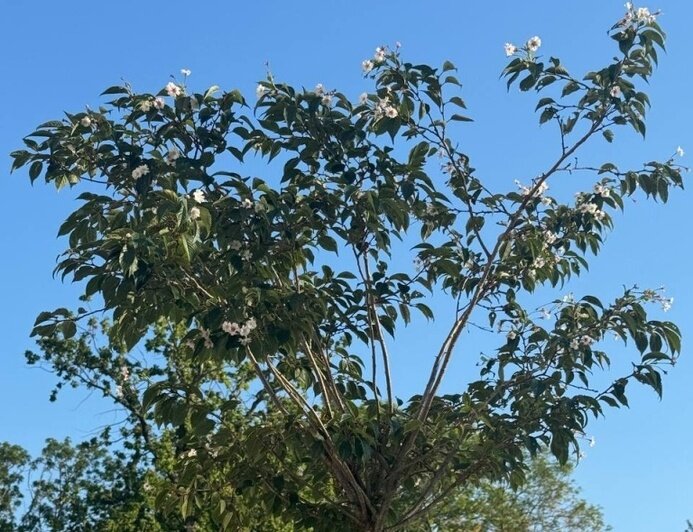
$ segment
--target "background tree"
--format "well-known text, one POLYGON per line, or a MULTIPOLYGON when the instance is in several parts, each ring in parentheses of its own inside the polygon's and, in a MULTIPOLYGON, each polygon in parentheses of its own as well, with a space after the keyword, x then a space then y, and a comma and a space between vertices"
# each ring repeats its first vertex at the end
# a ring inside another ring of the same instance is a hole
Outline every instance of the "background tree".
MULTIPOLYGON (((102 309, 59 309, 38 316, 35 335, 71 339, 83 321, 98 311, 111 316, 110 344, 126 357, 163 322, 181 326, 189 370, 180 375, 165 371, 141 393, 140 414, 177 433, 189 459, 175 477, 177 504, 185 520, 191 520, 198 500, 207 493, 219 494, 215 519, 225 528, 238 518, 232 503, 237 494, 260 500, 267 511, 300 515, 303 527, 376 531, 407 528, 457 488, 505 478, 514 486, 523 483, 526 458, 546 446, 564 463, 593 416, 604 414, 603 406, 627 405, 627 384, 638 380, 661 394, 661 367, 674 362, 681 346, 676 325, 647 317, 646 303, 670 304, 658 291, 628 288, 610 304, 590 294, 577 300, 548 297, 549 292, 585 270, 588 254, 597 254, 623 198, 637 193, 665 202, 672 187, 682 187, 681 167, 671 158, 626 171, 610 162, 582 167, 574 157, 595 136, 614 141, 614 128, 627 125, 644 135, 648 97, 637 85, 648 80, 665 37, 651 12, 628 5, 626 16, 610 30, 619 52, 608 66, 575 78, 556 57, 543 61, 537 36, 520 48, 508 45, 507 85, 542 93, 540 122, 557 124, 560 143, 554 162, 517 191, 499 192, 477 177, 469 156, 452 139, 453 123, 468 121, 461 96, 447 94, 460 85, 448 61, 440 69, 404 62, 397 50, 380 49, 362 65, 376 89, 356 103, 319 85, 313 91, 299 90, 270 78, 259 85, 254 117, 239 92, 189 92, 185 82, 172 82, 158 94, 138 94, 126 85, 104 91, 114 99, 100 108, 42 124, 13 155, 15 169, 28 164, 31 181, 41 176, 58 187, 86 183, 81 205, 59 228, 70 244, 56 271, 84 283, 85 297, 93 297, 102 309), (442 294, 453 308, 450 329, 430 357, 431 368, 422 393, 405 400, 397 397, 390 371, 402 346, 391 338, 417 311, 432 319, 434 313, 424 302, 426 292, 442 294), (477 352, 478 337, 461 334, 476 325, 498 346, 483 362, 479 379, 453 394, 439 393, 456 346, 477 352), (242 368, 252 368, 255 411, 263 417, 243 439, 232 439, 238 401, 225 389, 242 368), (592 375, 610 367, 604 337, 613 334, 638 351, 631 370, 597 390, 592 375), (574 172, 593 172, 599 177, 593 188, 568 201, 546 195, 549 181, 574 172), (267 179, 242 175, 249 151, 267 159, 267 179), (414 250, 417 271, 393 259, 414 250), (230 467, 223 476, 208 475, 220 461, 230 467), (540 294, 552 303, 536 305, 540 294)), ((134 396, 125 382, 118 393, 134 396)))

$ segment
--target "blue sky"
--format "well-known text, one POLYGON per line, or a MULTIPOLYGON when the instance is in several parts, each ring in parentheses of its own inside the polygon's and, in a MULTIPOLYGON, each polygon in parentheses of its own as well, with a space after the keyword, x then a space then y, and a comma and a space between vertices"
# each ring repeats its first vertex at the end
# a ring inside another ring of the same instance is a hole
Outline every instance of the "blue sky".
MULTIPOLYGON (((126 79, 138 90, 155 92, 183 67, 193 70, 189 83, 196 90, 216 83, 226 89, 240 88, 250 99, 269 62, 276 78, 308 87, 321 83, 356 97, 371 86, 360 75, 360 61, 371 56, 376 46, 401 41, 405 58, 434 65, 448 58, 458 65, 463 95, 476 122, 459 129, 459 140, 482 178, 509 190, 514 179, 527 181, 549 163, 557 150, 555 131, 537 126, 534 95, 507 93, 499 74, 505 64, 503 42, 521 43, 533 35, 541 35, 543 54, 559 56, 574 74, 602 66, 616 52, 605 32, 623 13, 623 2, 610 0, 509 2, 415 1, 233 2, 214 0, 196 4, 176 0, 141 2, 68 2, 4 0, 0 8, 0 46, 5 82, 0 85, 0 158, 6 170, 0 179, 0 208, 6 223, 0 234, 0 291, 3 301, 0 354, 0 440, 12 440, 36 452, 47 436, 82 438, 117 418, 110 408, 82 391, 67 393, 54 405, 47 400, 54 378, 39 369, 25 367, 22 352, 33 345, 28 336, 37 312, 59 306, 74 306, 79 290, 50 277, 55 259, 66 243, 56 239, 57 227, 75 205, 71 190, 58 192, 37 182, 32 188, 23 172, 9 176, 9 154, 38 123, 99 103, 98 94, 106 87, 126 79)), ((618 531, 680 530, 693 515, 693 452, 689 443, 693 438, 693 365, 687 349, 693 330, 689 264, 691 249, 690 194, 675 193, 667 206, 631 201, 589 274, 569 288, 575 292, 614 296, 622 285, 664 286, 676 302, 666 318, 678 322, 685 334, 682 361, 666 377, 663 401, 647 390, 634 388, 630 410, 613 411, 590 427, 597 442, 575 473, 589 501, 603 505, 607 520, 618 531)), ((648 89, 653 105, 648 121, 648 140, 620 131, 612 146, 600 141, 586 151, 585 162, 613 161, 627 166, 671 155, 679 144, 693 153, 693 108, 689 97, 693 73, 688 31, 693 20, 693 1, 660 0, 649 8, 663 10, 660 21, 669 36, 667 52, 648 89)), ((399 393, 406 397, 417 390, 419 363, 411 353, 394 363, 399 393)), ((444 324, 404 333, 409 350, 423 351, 444 324)), ((458 354, 446 388, 469 378, 471 352, 458 354)), ((559 187, 590 188, 593 177, 564 175, 559 187)))

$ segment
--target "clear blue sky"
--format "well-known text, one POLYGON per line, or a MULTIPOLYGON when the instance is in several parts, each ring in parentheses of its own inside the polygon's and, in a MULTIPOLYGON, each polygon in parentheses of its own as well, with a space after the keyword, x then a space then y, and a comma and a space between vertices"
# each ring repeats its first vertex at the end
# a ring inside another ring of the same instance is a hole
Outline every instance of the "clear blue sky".
MULTIPOLYGON (((10 440, 36 451, 48 436, 81 438, 118 417, 105 405, 82 391, 67 393, 54 405, 46 401, 54 378, 40 370, 25 367, 22 352, 32 345, 28 335, 37 312, 59 306, 74 306, 78 290, 51 277, 56 256, 66 245, 55 237, 58 225, 75 206, 72 191, 58 192, 39 183, 32 188, 23 172, 9 176, 9 152, 20 146, 21 137, 39 123, 99 102, 98 93, 124 78, 142 91, 156 91, 183 67, 193 70, 189 83, 197 90, 212 84, 243 90, 250 98, 269 61, 276 78, 311 87, 318 83, 356 96, 371 86, 360 77, 360 64, 379 45, 401 41, 407 58, 436 64, 447 58, 458 64, 464 97, 476 122, 460 130, 460 140, 481 176, 510 189, 513 179, 528 180, 549 162, 557 147, 551 131, 537 127, 533 95, 508 94, 498 76, 506 61, 502 47, 507 40, 519 43, 536 34, 543 39, 542 53, 559 56, 574 73, 601 66, 615 53, 605 31, 623 14, 622 0, 496 2, 429 1, 236 2, 215 0, 197 3, 177 1, 121 2, 4 0, 0 5, 0 46, 4 81, 0 86, 0 157, 6 171, 0 178, 0 211, 5 221, 0 237, 0 292, 2 299, 0 382, 0 440, 10 440)), ((666 377, 664 400, 641 388, 632 396, 630 410, 610 411, 606 420, 591 425, 597 441, 575 473, 588 499, 603 506, 607 520, 617 531, 648 532, 683 530, 687 516, 693 519, 693 385, 693 362, 687 347, 693 332, 690 272, 691 244, 690 193, 675 194, 667 207, 631 201, 588 276, 570 288, 575 291, 614 295, 622 285, 661 286, 677 301, 667 317, 679 323, 685 336, 682 360, 666 377)), ((587 151, 585 162, 610 160, 626 166, 671 155, 678 145, 690 151, 693 165, 693 110, 690 97, 693 74, 690 40, 693 6, 690 0, 661 0, 647 7, 663 10, 660 21, 669 35, 668 50, 648 90, 653 103, 645 142, 630 134, 619 134, 613 146, 601 143, 587 151)), ((405 397, 414 392, 418 369, 411 355, 397 364, 398 392, 405 397)), ((412 348, 423 348, 438 329, 406 333, 412 348)), ((585 177, 563 176, 577 188, 590 186, 585 177)), ((455 367, 461 372, 469 368, 459 361, 455 367)), ((455 375, 446 386, 454 389, 455 375)))

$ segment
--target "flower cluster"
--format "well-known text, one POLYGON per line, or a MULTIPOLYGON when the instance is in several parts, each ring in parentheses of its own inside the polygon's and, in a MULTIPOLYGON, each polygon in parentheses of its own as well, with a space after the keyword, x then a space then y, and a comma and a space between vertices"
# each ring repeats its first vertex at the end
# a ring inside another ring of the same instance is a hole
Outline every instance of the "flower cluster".
POLYGON ((622 26, 627 26, 633 23, 642 24, 651 24, 655 22, 658 13, 651 13, 649 9, 646 7, 635 8, 631 2, 626 2, 624 6, 626 9, 626 14, 619 24, 622 26))
POLYGON ((375 119, 377 120, 383 117, 392 118, 397 118, 398 114, 397 108, 392 105, 387 99, 380 99, 374 110, 375 114, 375 119))
POLYGON ((146 164, 142 164, 134 169, 131 174, 133 179, 138 179, 143 176, 149 173, 149 169, 147 165, 146 164))
MULTIPOLYGON (((544 201, 543 194, 550 188, 546 182, 542 182, 534 191, 534 195, 542 199, 542 203, 548 204, 544 201)), ((515 180, 515 184, 517 185, 520 190, 521 195, 526 196, 530 195, 535 187, 530 185, 530 187, 522 185, 519 180, 515 180)))
POLYGON ((231 336, 240 336, 239 342, 243 345, 247 345, 250 341, 249 336, 253 330, 255 330, 257 326, 255 319, 251 317, 242 325, 240 325, 236 322, 224 321, 222 325, 222 330, 231 336))
POLYGON ((371 72, 375 66, 384 62, 386 58, 388 51, 386 47, 377 47, 375 51, 373 59, 367 59, 363 61, 361 65, 363 71, 365 75, 371 72))
MULTIPOLYGON (((539 36, 535 36, 527 40, 523 49, 532 54, 536 52, 541 46, 542 42, 539 36)), ((504 49, 506 56, 510 57, 514 55, 518 52, 518 47, 511 43, 507 41, 504 45, 504 49)))
POLYGON ((588 335, 584 335, 579 338, 575 338, 571 341, 570 346, 571 349, 576 350, 582 347, 591 347, 595 340, 595 339, 588 335))
POLYGON ((666 312, 671 309, 674 302, 674 297, 667 298, 662 295, 663 288, 658 289, 660 290, 647 289, 643 291, 643 298, 647 301, 655 302, 660 304, 663 311, 666 312))

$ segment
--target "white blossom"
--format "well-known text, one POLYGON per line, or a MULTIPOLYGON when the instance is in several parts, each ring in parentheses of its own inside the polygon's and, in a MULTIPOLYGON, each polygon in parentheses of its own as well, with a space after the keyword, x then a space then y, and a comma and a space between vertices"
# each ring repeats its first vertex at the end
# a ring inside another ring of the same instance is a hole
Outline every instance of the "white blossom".
POLYGON ((164 108, 165 107, 165 103, 164 99, 160 97, 156 97, 153 102, 152 104, 156 109, 160 110, 164 108))
POLYGON ((651 14, 650 10, 646 7, 641 7, 636 10, 635 15, 637 21, 643 23, 652 23, 655 19, 655 15, 651 14))
POLYGON ((676 154, 680 157, 683 157, 685 153, 681 146, 678 146, 676 150, 676 154))
POLYGON ((231 336, 235 336, 240 334, 241 328, 237 322, 224 321, 222 324, 222 330, 231 336))
POLYGON ((170 164, 172 164, 180 157, 181 153, 176 147, 172 147, 168 152, 166 156, 167 162, 170 164))
POLYGON ((247 320, 245 325, 252 331, 252 330, 256 329, 257 325, 255 318, 252 317, 247 320))
POLYGON ((196 220, 200 218, 201 216, 201 212, 199 208, 198 207, 194 207, 190 209, 190 217, 192 220, 196 220))
POLYGON ((188 452, 184 455, 188 458, 193 458, 197 456, 197 452, 195 449, 191 449, 187 451, 188 452))
POLYGON ((536 52, 540 47, 542 43, 540 37, 538 36, 534 36, 527 41, 526 45, 527 49, 531 52, 536 52))
POLYGON ((611 190, 609 187, 600 184, 596 184, 594 188, 595 194, 605 198, 610 196, 611 190))
POLYGON ((667 299, 665 298, 664 297, 661 301, 661 306, 663 311, 666 312, 671 309, 672 306, 675 299, 672 297, 667 299))
POLYGON ((177 97, 181 95, 183 91, 182 90, 180 86, 173 82, 168 82, 165 88, 165 89, 167 93, 170 97, 177 97))
POLYGON ((232 240, 229 244, 229 248, 233 250, 240 250, 242 246, 242 244, 241 242, 236 240, 232 240))
POLYGON ((594 436, 592 436, 589 441, 589 445, 592 449, 596 444, 596 440, 594 436))
POLYGON ((183 76, 187 77, 191 75, 191 70, 184 68, 180 70, 180 72, 183 76))
POLYGON ((572 293, 572 292, 567 294, 562 297, 562 302, 565 303, 571 303, 574 301, 574 297, 572 293))
POLYGON ((133 170, 131 175, 133 179, 138 179, 143 176, 149 173, 149 169, 147 165, 145 164, 144 164, 137 167, 133 170))
POLYGON ((398 116, 398 112, 396 108, 392 106, 388 106, 385 110, 385 115, 389 118, 395 118, 398 116))
POLYGON ((588 335, 583 335, 580 339, 580 343, 585 346, 590 346, 594 343, 594 339, 588 335))
POLYGON ((610 90, 610 95, 615 98, 620 98, 620 97, 622 93, 621 89, 618 85, 614 85, 610 90))
POLYGON ((80 124, 84 127, 90 127, 92 122, 91 118, 89 116, 85 116, 80 120, 80 124))
POLYGON ((267 93, 268 90, 267 87, 261 84, 258 84, 256 88, 256 94, 257 98, 260 98, 267 93))
POLYGON ((579 342, 577 338, 571 340, 570 347, 572 350, 577 350, 579 347, 579 342))
POLYGON ((246 336, 247 337, 241 337, 239 340, 240 344, 243 345, 247 345, 249 344, 251 340, 250 338, 246 336))
POLYGON ((248 250, 243 250, 240 255, 243 260, 248 261, 250 260, 252 256, 250 251, 248 250))
POLYGON ((374 54, 374 58, 375 62, 379 63, 385 60, 386 54, 386 49, 383 47, 377 47, 374 54))
POLYGON ((247 198, 244 198, 242 202, 242 207, 249 209, 253 207, 253 201, 247 198))
POLYGON ((123 395, 123 388, 121 385, 117 385, 115 390, 115 394, 116 398, 121 399, 122 399, 123 395))
POLYGON ((327 106, 331 105, 332 100, 333 96, 330 94, 326 94, 322 97, 321 101, 323 105, 327 106))
POLYGON ((139 105, 139 109, 143 112, 146 113, 150 111, 152 106, 152 102, 149 100, 144 100, 146 101, 142 101, 139 105))
POLYGON ((505 43, 504 47, 505 55, 509 57, 513 55, 517 52, 517 48, 514 44, 510 43, 505 43))
POLYGON ((517 333, 514 331, 512 330, 507 333, 507 339, 512 341, 513 340, 517 337, 517 333))
POLYGON ((130 374, 128 366, 122 365, 119 370, 121 377, 123 380, 127 380, 130 378, 130 374))
POLYGON ((192 197, 195 202, 200 203, 204 202, 206 198, 204 191, 201 189, 197 189, 192 193, 192 197))
POLYGON ((314 91, 316 95, 320 96, 324 94, 325 92, 324 87, 322 83, 318 83, 315 87, 314 91))
POLYGON ((556 241, 558 237, 556 234, 551 231, 547 230, 548 231, 545 231, 543 235, 544 239, 545 242, 550 245, 556 242, 556 241))

